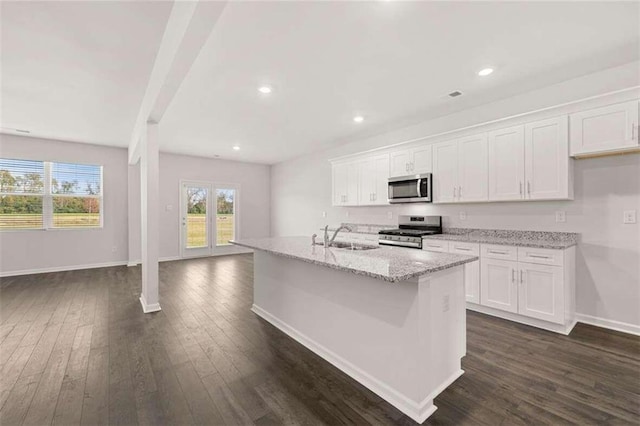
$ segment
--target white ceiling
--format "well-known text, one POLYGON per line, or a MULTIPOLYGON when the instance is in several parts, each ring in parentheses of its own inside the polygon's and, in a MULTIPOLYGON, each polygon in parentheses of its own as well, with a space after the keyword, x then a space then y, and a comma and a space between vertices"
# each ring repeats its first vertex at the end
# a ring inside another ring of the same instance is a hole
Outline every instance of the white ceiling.
MULTIPOLYGON (((346 140, 421 121, 640 59, 640 2, 510 2, 413 2, 391 1, 345 2, 263 2, 230 2, 160 123, 161 150, 274 164, 346 140), (476 71, 489 65, 497 69, 490 77, 479 78, 476 71), (256 89, 263 84, 274 86, 273 94, 264 97, 256 89), (454 99, 445 96, 454 89, 464 91, 464 96, 454 99), (365 122, 356 125, 352 119, 356 113, 365 116, 365 122)), ((126 146, 171 4, 142 2, 14 4, 2 2, 2 126, 25 128, 57 138, 126 146)))
POLYGON ((75 2, 43 1, 2 1, 0 5, 1 21, 1 99, 0 127, 28 130, 34 135, 59 139, 108 145, 127 146, 172 4, 167 2, 119 2, 97 1, 75 2))

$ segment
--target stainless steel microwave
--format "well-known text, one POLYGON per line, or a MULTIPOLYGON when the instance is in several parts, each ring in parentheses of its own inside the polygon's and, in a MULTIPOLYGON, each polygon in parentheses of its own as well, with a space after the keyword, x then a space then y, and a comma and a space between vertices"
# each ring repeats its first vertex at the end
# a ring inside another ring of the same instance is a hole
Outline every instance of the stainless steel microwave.
POLYGON ((389 203, 432 202, 432 173, 414 175, 390 178, 388 184, 388 195, 389 203))

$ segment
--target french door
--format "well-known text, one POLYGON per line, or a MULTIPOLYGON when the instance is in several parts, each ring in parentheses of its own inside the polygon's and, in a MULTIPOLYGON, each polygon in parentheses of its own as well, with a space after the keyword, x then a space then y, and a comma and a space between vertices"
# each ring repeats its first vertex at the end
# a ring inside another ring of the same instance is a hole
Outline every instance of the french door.
POLYGON ((217 184, 206 182, 183 181, 181 185, 181 249, 182 257, 191 257, 206 256, 227 251, 232 247, 230 241, 234 239, 238 231, 237 209, 238 189, 235 185, 223 184, 217 184))

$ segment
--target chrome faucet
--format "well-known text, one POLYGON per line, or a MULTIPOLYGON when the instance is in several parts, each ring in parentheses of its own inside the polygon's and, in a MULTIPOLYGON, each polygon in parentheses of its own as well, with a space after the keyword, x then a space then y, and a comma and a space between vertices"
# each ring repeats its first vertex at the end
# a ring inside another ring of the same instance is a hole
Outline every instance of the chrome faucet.
POLYGON ((329 239, 328 232, 328 225, 326 225, 324 229, 324 246, 329 248, 334 241, 340 231, 344 229, 348 232, 353 232, 352 228, 346 225, 342 225, 337 229, 334 232, 333 236, 329 239))

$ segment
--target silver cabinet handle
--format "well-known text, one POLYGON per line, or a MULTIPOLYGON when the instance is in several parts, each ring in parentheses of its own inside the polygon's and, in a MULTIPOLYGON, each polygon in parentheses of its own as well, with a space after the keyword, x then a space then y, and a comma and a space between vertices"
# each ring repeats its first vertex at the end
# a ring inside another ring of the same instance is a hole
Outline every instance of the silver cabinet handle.
POLYGON ((522 270, 520 270, 520 283, 523 284, 524 284, 524 271, 522 270))
POLYGON ((522 197, 523 193, 523 185, 521 180, 519 183, 519 193, 522 197))
POLYGON ((415 165, 412 161, 410 164, 411 164, 411 170, 414 171, 415 169, 415 165))
POLYGON ((515 281, 515 269, 513 269, 511 270, 512 274, 511 274, 512 276, 512 283, 516 282, 515 281))
POLYGON ((458 198, 461 198, 461 186, 458 186, 458 198))
POLYGON ((464 251, 470 251, 472 250, 468 248, 458 247, 454 247, 454 249, 464 251))
POLYGON ((529 197, 531 194, 531 188, 530 181, 527 181, 527 190, 529 197))
POLYGON ((405 169, 408 173, 409 169, 409 163, 406 163, 405 168, 405 169))
POLYGON ((453 190, 453 197, 455 200, 456 196, 456 188, 454 185, 453 190))
POLYGON ((507 255, 508 253, 509 252, 504 252, 492 250, 488 250, 488 253, 495 254, 503 255, 507 255))
POLYGON ((636 126, 635 123, 632 123, 632 135, 631 139, 634 140, 637 138, 636 132, 640 126, 636 126))
POLYGON ((544 259, 550 259, 550 257, 548 256, 541 255, 529 254, 529 257, 544 259))

